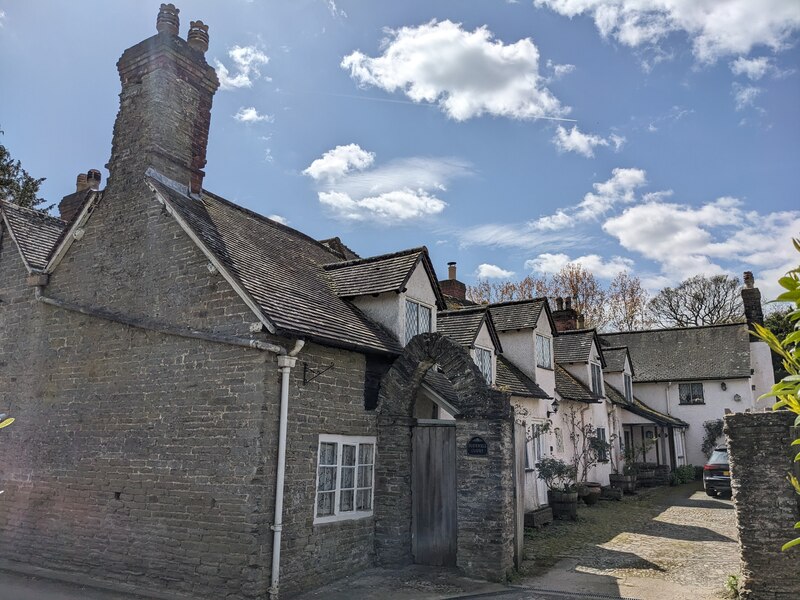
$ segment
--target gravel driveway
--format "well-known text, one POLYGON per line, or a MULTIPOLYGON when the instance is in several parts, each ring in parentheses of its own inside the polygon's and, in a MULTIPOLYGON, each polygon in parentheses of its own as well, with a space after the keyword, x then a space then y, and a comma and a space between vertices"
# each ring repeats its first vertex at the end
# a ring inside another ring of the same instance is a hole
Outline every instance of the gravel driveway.
POLYGON ((696 482, 674 488, 656 488, 618 502, 602 502, 592 507, 580 507, 578 522, 558 521, 539 531, 526 531, 526 562, 522 580, 515 583, 528 588, 598 594, 647 600, 699 600, 724 598, 724 582, 728 576, 739 572, 738 546, 734 512, 731 501, 707 497, 696 482))

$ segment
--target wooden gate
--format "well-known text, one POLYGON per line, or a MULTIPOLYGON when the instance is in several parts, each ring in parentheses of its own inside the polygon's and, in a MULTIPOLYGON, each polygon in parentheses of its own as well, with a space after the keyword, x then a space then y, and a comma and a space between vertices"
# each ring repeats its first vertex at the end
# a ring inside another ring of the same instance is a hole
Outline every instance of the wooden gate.
POLYGON ((524 559, 524 526, 525 504, 525 456, 527 439, 525 424, 514 423, 514 434, 514 485, 515 537, 515 567, 519 570, 524 559))
POLYGON ((435 424, 418 424, 413 430, 412 467, 412 551, 415 563, 436 566, 456 566, 457 544, 456 448, 454 423, 445 425, 440 422, 435 424))

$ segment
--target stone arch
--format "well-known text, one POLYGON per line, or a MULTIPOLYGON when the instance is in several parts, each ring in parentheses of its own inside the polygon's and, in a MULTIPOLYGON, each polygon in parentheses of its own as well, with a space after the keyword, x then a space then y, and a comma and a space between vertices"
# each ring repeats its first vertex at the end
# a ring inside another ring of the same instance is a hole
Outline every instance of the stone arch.
POLYGON ((513 411, 507 394, 489 387, 465 348, 438 333, 425 333, 413 338, 382 380, 377 403, 377 443, 375 506, 375 548, 379 564, 394 567, 412 564, 412 434, 417 421, 413 416, 417 391, 427 371, 436 364, 450 381, 458 397, 456 421, 457 539, 457 565, 465 574, 496 580, 504 580, 513 568, 514 552, 513 411), (468 441, 477 435, 485 440, 488 448, 487 456, 469 456, 466 450, 468 441))

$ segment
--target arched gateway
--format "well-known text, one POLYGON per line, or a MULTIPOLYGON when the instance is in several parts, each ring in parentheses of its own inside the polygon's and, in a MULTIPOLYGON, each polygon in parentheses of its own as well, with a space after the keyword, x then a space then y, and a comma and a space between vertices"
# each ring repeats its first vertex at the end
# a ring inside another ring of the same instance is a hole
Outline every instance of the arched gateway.
POLYGON ((382 380, 377 409, 379 461, 376 466, 375 529, 376 550, 379 563, 385 566, 399 566, 416 562, 425 564, 456 565, 467 574, 494 580, 504 580, 514 567, 516 516, 514 490, 514 422, 508 396, 487 386, 483 377, 465 349, 451 340, 435 333, 425 333, 413 338, 382 380), (450 423, 415 419, 414 408, 423 379, 433 366, 452 383, 451 405, 458 412, 450 423))

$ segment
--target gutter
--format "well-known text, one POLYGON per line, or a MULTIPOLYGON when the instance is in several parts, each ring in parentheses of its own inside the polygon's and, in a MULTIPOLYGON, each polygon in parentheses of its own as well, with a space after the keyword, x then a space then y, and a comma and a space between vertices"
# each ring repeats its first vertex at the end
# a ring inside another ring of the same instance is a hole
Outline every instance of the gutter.
POLYGON ((277 600, 279 592, 280 561, 286 454, 289 399, 290 370, 296 365, 297 355, 305 345, 305 341, 297 339, 291 351, 277 345, 262 341, 173 326, 145 319, 128 318, 111 312, 45 296, 42 291, 44 286, 38 284, 35 288, 35 297, 38 302, 66 310, 136 328, 169 335, 231 345, 259 350, 276 354, 281 377, 278 459, 275 496, 273 530, 272 572, 269 593, 270 600, 277 600))

